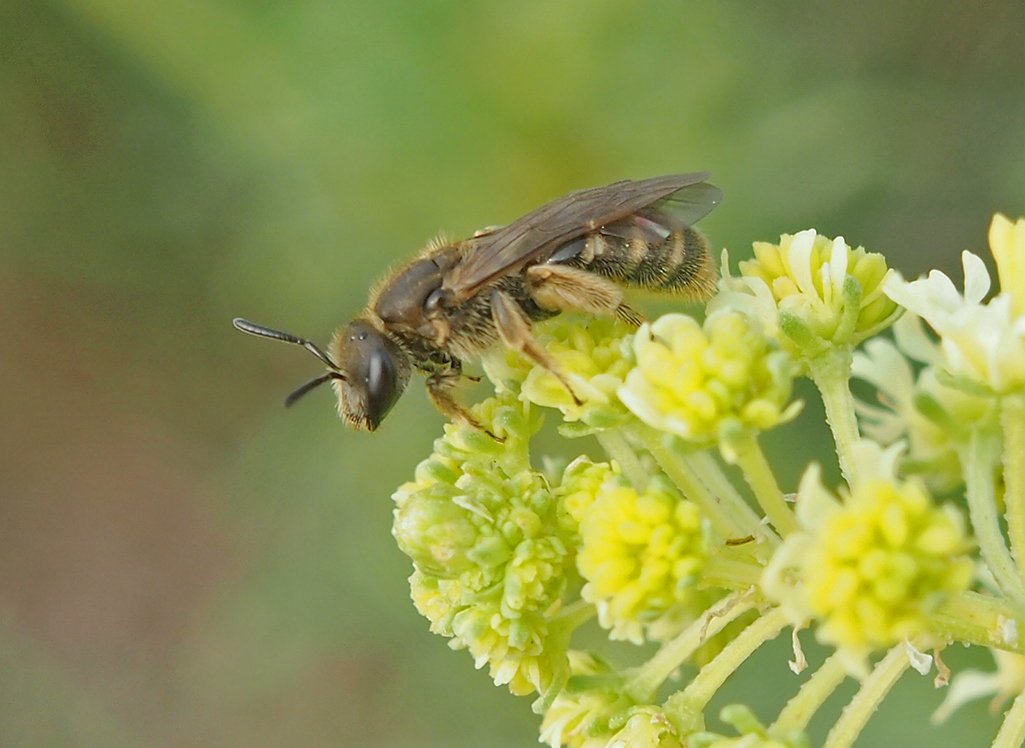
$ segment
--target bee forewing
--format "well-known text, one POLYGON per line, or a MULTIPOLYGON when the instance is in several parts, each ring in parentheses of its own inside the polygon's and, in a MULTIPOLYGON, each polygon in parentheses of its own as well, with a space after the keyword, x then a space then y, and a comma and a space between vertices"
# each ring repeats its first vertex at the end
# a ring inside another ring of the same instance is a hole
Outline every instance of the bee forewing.
POLYGON ((621 181, 602 187, 575 192, 547 204, 508 225, 478 239, 476 249, 459 265, 446 275, 443 286, 456 303, 472 297, 480 287, 505 273, 521 268, 531 260, 540 260, 568 241, 624 218, 645 208, 665 203, 667 212, 689 223, 706 214, 718 203, 722 192, 705 182, 709 173, 669 175, 640 181, 621 181))

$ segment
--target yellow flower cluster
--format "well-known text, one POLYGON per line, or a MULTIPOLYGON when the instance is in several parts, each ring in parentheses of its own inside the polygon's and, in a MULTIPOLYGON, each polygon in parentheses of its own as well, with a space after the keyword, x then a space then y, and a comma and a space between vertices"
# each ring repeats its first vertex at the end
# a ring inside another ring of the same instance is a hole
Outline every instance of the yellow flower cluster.
POLYGON ((414 561, 414 573, 410 580, 413 599, 419 611, 431 621, 431 631, 451 638, 453 648, 468 648, 479 668, 487 664, 493 679, 519 695, 546 689, 562 666, 563 654, 550 630, 552 615, 560 609, 574 565, 569 536, 575 524, 566 520, 546 478, 530 468, 526 444, 534 428, 527 405, 495 397, 475 409, 474 415, 492 431, 505 437, 504 443, 465 425, 449 425, 443 438, 436 440, 434 454, 418 466, 415 479, 396 490, 393 533, 401 549, 414 561))
POLYGON ((794 417, 797 407, 787 407, 794 373, 790 357, 775 347, 752 318, 737 312, 725 312, 711 316, 702 327, 690 317, 677 314, 665 315, 652 324, 643 325, 632 340, 636 362, 618 396, 634 414, 653 427, 703 445, 715 442, 724 434, 740 429, 765 430, 794 417))
POLYGON ((581 549, 577 558, 577 569, 587 581, 581 597, 597 606, 600 623, 609 630, 611 638, 643 642, 645 628, 686 605, 707 558, 708 551, 699 509, 689 501, 679 499, 660 486, 652 485, 642 495, 632 488, 616 483, 605 483, 580 525, 581 549))
POLYGON ((831 239, 817 234, 814 230, 806 230, 793 235, 782 235, 778 244, 754 242, 755 259, 738 263, 743 277, 761 280, 769 290, 781 313, 795 315, 819 340, 855 344, 884 328, 894 320, 899 312, 897 305, 883 293, 882 283, 890 272, 882 254, 868 252, 862 247, 851 249, 842 238, 831 239), (845 285, 849 279, 857 282, 861 294, 853 298, 845 285), (847 314, 854 316, 849 330, 843 323, 847 314), (858 305, 853 309, 846 308, 852 301, 858 305), (843 339, 837 339, 838 332, 843 339))
POLYGON ((878 477, 858 485, 847 501, 823 518, 806 550, 800 566, 809 614, 822 622, 818 632, 819 639, 857 653, 880 648, 914 637, 928 629, 927 617, 949 595, 965 590, 971 582, 974 565, 966 554, 970 550, 960 514, 947 507, 937 507, 921 485, 913 481, 900 483, 878 477))
POLYGON ((906 282, 897 275, 886 282, 886 293, 903 307, 922 318, 939 335, 942 354, 942 367, 953 385, 974 393, 994 395, 1019 394, 1025 391, 1025 267, 1025 218, 1014 223, 998 214, 993 220, 989 234, 992 253, 997 265, 1000 284, 1000 292, 990 298, 992 280, 983 260, 971 252, 963 251, 964 292, 959 292, 949 277, 936 270, 914 281, 906 282))
POLYGON ((626 342, 632 331, 622 320, 567 314, 536 326, 535 337, 557 364, 572 386, 573 393, 547 369, 532 364, 523 357, 507 348, 494 351, 484 359, 485 369, 490 379, 501 386, 518 388, 521 399, 540 406, 559 409, 567 423, 580 422, 593 429, 602 429, 614 426, 623 420, 626 412, 615 395, 631 366, 626 342))

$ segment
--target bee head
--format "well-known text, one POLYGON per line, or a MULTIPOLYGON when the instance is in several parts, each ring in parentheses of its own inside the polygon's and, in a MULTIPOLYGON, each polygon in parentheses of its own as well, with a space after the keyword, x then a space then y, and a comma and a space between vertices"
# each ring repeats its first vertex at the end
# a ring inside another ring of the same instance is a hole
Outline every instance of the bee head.
POLYGON ((338 399, 339 414, 354 428, 374 431, 398 399, 408 383, 410 372, 409 358, 396 343, 363 319, 357 319, 336 332, 329 348, 333 359, 345 377, 335 377, 333 383, 338 399))
POLYGON ((410 371, 408 357, 396 344, 365 320, 357 319, 336 333, 329 348, 331 355, 306 339, 236 318, 232 324, 243 332, 299 345, 311 352, 328 367, 328 371, 305 383, 285 398, 286 408, 312 390, 328 381, 332 382, 337 394, 339 414, 353 427, 363 430, 375 430, 401 394, 408 382, 410 371))

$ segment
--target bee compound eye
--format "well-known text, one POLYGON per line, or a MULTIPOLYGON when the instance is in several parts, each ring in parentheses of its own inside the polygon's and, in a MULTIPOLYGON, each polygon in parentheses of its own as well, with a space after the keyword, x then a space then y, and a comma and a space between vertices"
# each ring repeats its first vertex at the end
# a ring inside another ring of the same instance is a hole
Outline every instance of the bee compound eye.
POLYGON ((395 403, 401 391, 399 374, 394 358, 385 350, 376 350, 370 353, 367 363, 366 375, 364 379, 367 401, 367 415, 371 423, 376 427, 395 403))

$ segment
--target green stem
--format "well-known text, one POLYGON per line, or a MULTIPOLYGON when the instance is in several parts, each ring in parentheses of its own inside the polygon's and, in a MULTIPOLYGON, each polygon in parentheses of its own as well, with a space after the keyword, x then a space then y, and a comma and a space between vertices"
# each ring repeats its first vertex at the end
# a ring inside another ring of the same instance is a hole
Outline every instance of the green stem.
POLYGON ((863 681, 859 690, 849 703, 827 736, 823 748, 847 748, 852 745, 882 701, 910 665, 904 643, 894 646, 863 681))
POLYGON ((647 486, 650 472, 646 470, 621 430, 613 429, 597 433, 597 440, 609 457, 617 462, 623 473, 635 490, 642 493, 647 486))
POLYGON ((684 496, 697 504, 719 534, 726 538, 750 535, 761 536, 765 534, 758 517, 736 492, 724 494, 712 494, 706 485, 696 474, 688 458, 667 446, 663 435, 650 427, 639 425, 633 428, 632 432, 654 458, 662 470, 684 496))
POLYGON ((581 625, 589 620, 596 615, 596 609, 592 604, 582 600, 579 600, 564 608, 554 615, 550 620, 550 626, 558 628, 560 630, 567 630, 571 633, 581 625))
POLYGON ((785 536, 799 530, 795 516, 786 502, 768 462, 754 434, 746 430, 743 434, 732 440, 730 445, 733 451, 736 462, 743 472, 745 478, 762 509, 781 535, 785 536))
POLYGON ((853 398, 849 386, 852 352, 848 346, 830 348, 809 361, 811 377, 822 396, 826 417, 834 438, 839 464, 844 480, 851 486, 854 478, 854 470, 853 447, 860 438, 853 398))
POLYGON ((737 670, 753 652, 766 642, 775 638, 787 623, 787 618, 779 607, 764 612, 751 624, 739 634, 712 660, 701 669, 687 687, 669 697, 664 706, 665 713, 680 733, 685 735, 703 727, 703 712, 708 703, 729 676, 737 670))
POLYGON ((1019 748, 1025 741, 1025 692, 1021 692, 1015 699, 1011 707, 1006 713, 1003 722, 997 735, 992 744, 993 748, 1019 748))
POLYGON ((970 518, 981 554, 1001 590, 1020 607, 1025 603, 1025 587, 1005 542, 999 524, 996 505, 993 475, 999 448, 995 439, 983 435, 980 430, 973 430, 967 447, 962 453, 966 486, 966 495, 970 518))
POLYGON ((751 507, 723 472, 722 468, 710 451, 685 452, 679 457, 686 466, 708 489, 738 520, 738 524, 749 527, 750 531, 746 533, 768 542, 767 552, 757 554, 767 558, 781 541, 776 534, 751 507))
POLYGON ((810 720, 816 712, 846 677, 847 673, 841 657, 838 653, 834 653, 815 671, 783 708, 773 726, 769 728, 769 734, 782 735, 805 730, 810 720))
POLYGON ((715 494, 722 497, 724 502, 731 506, 738 507, 743 507, 742 512, 745 516, 745 521, 759 523, 759 519, 723 471, 721 466, 711 452, 706 450, 687 454, 682 457, 696 476, 715 494))
POLYGON ((1001 402, 1001 419, 1004 438, 1003 465, 1005 513, 1011 550, 1021 579, 1025 579, 1025 396, 1018 394, 1005 396, 1001 402))
POLYGON ((703 643, 723 629, 727 625, 754 606, 754 601, 745 593, 736 593, 725 598, 708 610, 678 635, 664 644, 646 663, 638 668, 627 684, 626 690, 637 703, 653 703, 659 688, 703 643))
POLYGON ((948 640, 1017 652, 1025 654, 1025 637, 1020 638, 1011 630, 1005 632, 1005 626, 1022 617, 1007 601, 970 591, 950 596, 930 617, 930 631, 948 640))
POLYGON ((702 478, 708 475, 709 460, 700 458, 694 454, 681 453, 666 446, 663 434, 648 426, 639 425, 630 430, 651 455, 668 478, 682 494, 699 506, 717 533, 726 538, 740 538, 750 535, 778 540, 735 489, 723 491, 719 490, 723 483, 729 483, 724 475, 711 476, 711 484, 706 484, 702 478))
MULTIPOLYGON (((582 600, 578 601, 562 609, 550 619, 548 637, 545 643, 546 650, 554 652, 566 651, 576 629, 595 615, 597 611, 593 605, 582 600)), ((554 676, 550 684, 532 704, 532 710, 537 714, 544 714, 550 707, 567 682, 569 675, 568 663, 564 662, 562 666, 556 668, 554 676)))
POLYGON ((730 552, 736 549, 724 548, 710 556, 701 573, 701 585, 707 588, 718 588, 741 591, 755 587, 759 584, 764 568, 762 564, 752 561, 750 556, 738 557, 730 552))

